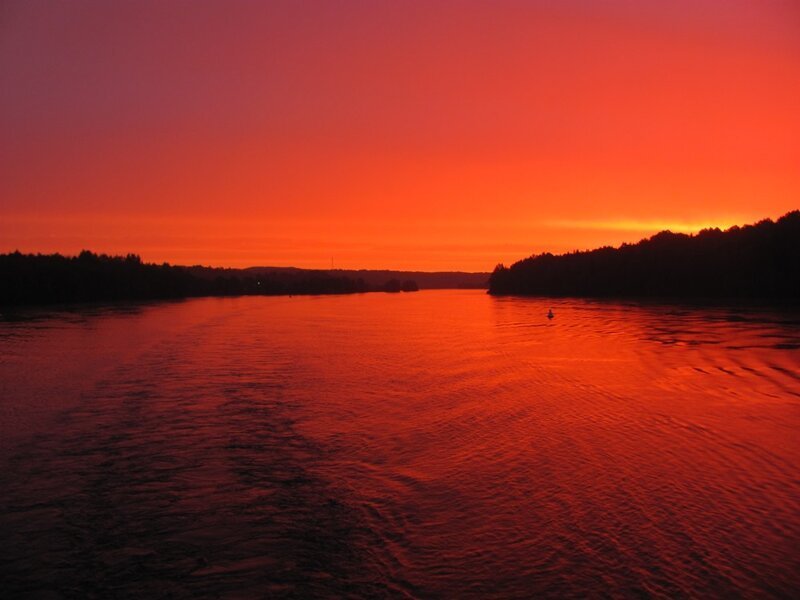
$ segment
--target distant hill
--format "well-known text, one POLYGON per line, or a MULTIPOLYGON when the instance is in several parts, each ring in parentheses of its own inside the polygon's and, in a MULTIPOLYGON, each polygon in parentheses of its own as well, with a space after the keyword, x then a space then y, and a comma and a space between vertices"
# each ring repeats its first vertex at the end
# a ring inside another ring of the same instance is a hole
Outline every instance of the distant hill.
POLYGON ((779 299, 800 301, 800 211, 792 211, 774 222, 768 219, 755 224, 726 230, 706 229, 695 235, 678 234, 664 231, 634 244, 624 244, 618 248, 607 247, 555 256, 549 253, 531 256, 508 267, 499 264, 490 277, 489 292, 495 295, 513 294, 522 295, 606 297, 650 297, 779 299))
MULTIPOLYGON (((323 272, 336 277, 345 277, 356 280, 362 280, 369 289, 383 289, 387 283, 393 280, 416 282, 420 289, 487 289, 490 274, 486 272, 481 273, 461 272, 431 272, 409 271, 375 270, 351 270, 335 269, 323 272)), ((297 271, 299 269, 274 267, 252 267, 242 270, 249 274, 269 273, 277 271, 297 271)))

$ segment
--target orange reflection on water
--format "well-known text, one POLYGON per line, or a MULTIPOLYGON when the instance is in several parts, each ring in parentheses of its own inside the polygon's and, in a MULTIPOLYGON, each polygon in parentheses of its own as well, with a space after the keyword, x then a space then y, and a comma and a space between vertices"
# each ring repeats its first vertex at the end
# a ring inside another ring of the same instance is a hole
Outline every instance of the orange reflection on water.
POLYGON ((58 314, 0 324, 0 350, 23 348, 0 365, 6 391, 4 411, 34 395, 54 399, 38 416, 58 413, 58 427, 40 427, 34 444, 20 441, 5 453, 3 515, 32 515, 28 529, 3 516, 3 546, 23 549, 7 579, 14 589, 84 589, 89 567, 82 557, 99 556, 112 566, 90 577, 96 588, 147 592, 149 585, 172 585, 205 594, 277 592, 301 595, 515 596, 599 593, 674 595, 787 595, 799 585, 800 563, 792 550, 800 532, 800 449, 797 444, 800 330, 796 315, 752 309, 719 309, 564 300, 493 298, 476 291, 430 291, 413 294, 373 294, 332 297, 202 299, 71 318, 58 314), (53 361, 44 349, 57 346, 63 358, 53 379, 35 382, 21 375, 53 361), (56 556, 64 568, 52 570, 41 556, 56 556), (152 549, 156 558, 141 559, 142 549, 152 549), (60 508, 40 516, 41 506, 60 508), (78 546, 66 543, 78 531, 78 546))

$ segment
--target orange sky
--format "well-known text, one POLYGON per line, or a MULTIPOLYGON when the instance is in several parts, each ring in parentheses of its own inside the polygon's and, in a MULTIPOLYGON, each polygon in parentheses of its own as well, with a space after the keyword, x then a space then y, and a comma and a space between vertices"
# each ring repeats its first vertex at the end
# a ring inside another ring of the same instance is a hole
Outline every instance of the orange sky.
POLYGON ((662 228, 688 231, 776 217, 800 205, 800 4, 791 0, 560 1, 358 2, 105 1, 51 2, 5 0, 0 6, 0 251, 75 253, 83 248, 112 253, 138 252, 147 260, 234 266, 257 265, 363 268, 488 270, 539 251, 562 251, 637 240, 662 228))

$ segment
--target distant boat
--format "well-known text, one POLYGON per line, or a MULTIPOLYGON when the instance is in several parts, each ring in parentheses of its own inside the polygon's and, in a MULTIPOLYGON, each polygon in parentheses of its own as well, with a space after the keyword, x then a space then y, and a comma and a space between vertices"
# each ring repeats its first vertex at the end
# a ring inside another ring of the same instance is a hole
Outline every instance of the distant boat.
POLYGON ((547 314, 547 318, 549 319, 553 319, 554 318, 554 314, 552 310, 553 309, 550 309, 547 314))

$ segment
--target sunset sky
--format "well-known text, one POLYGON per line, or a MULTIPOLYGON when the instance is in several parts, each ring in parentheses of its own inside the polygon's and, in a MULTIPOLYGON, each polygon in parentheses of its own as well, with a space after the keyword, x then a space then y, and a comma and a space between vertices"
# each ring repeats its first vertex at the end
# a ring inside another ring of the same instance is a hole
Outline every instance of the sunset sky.
POLYGON ((637 240, 664 228, 682 231, 774 218, 800 206, 800 3, 792 0, 407 1, 143 1, 49 2, 4 0, 0 5, 0 251, 137 253, 148 261, 233 266, 268 265, 356 268, 488 270, 543 250, 558 252, 637 240))

